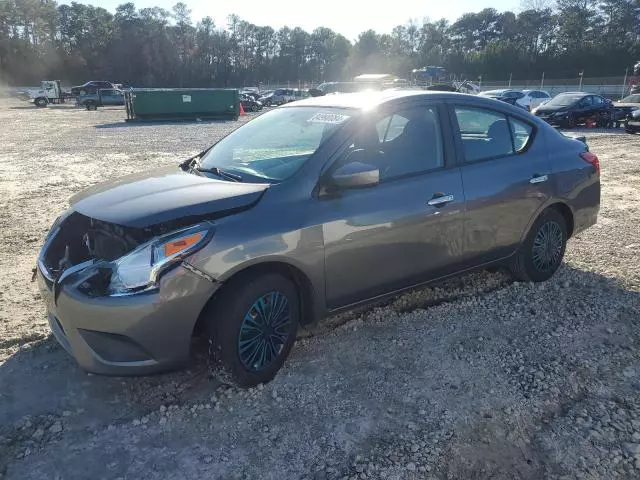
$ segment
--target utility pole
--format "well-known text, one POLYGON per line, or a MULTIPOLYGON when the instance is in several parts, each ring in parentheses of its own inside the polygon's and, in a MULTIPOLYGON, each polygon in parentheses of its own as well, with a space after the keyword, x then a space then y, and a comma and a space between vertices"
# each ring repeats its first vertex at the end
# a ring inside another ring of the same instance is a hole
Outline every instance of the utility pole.
POLYGON ((581 71, 579 74, 579 91, 582 91, 583 76, 584 72, 585 71, 581 71))
POLYGON ((542 72, 542 76, 541 80, 540 89, 543 89, 544 85, 545 72, 542 72))
POLYGON ((512 73, 510 73, 509 81, 508 86, 508 88, 511 88, 512 78, 512 73))
POLYGON ((625 95, 626 88, 626 84, 628 73, 628 66, 625 70, 625 74, 623 83, 622 87, 621 100, 625 95))

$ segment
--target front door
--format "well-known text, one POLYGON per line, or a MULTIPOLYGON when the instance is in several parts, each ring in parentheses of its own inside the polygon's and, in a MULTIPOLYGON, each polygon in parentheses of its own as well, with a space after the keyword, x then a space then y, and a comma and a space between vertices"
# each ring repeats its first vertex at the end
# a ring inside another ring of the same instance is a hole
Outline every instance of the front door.
POLYGON ((318 200, 324 218, 323 229, 325 253, 326 294, 329 308, 334 309, 398 290, 444 274, 453 270, 462 257, 463 220, 465 204, 460 171, 453 163, 452 142, 442 123, 444 110, 434 105, 425 105, 406 109, 398 109, 379 114, 367 121, 355 136, 345 155, 352 149, 364 149, 370 164, 380 168, 380 184, 368 188, 344 190, 333 195, 321 196, 318 200))
POLYGON ((457 123, 457 141, 463 156, 461 169, 466 198, 465 235, 464 249, 467 255, 466 259, 469 266, 507 256, 517 248, 528 225, 536 213, 552 194, 551 170, 545 145, 541 138, 536 138, 535 126, 522 118, 507 116, 500 112, 482 108, 459 106, 452 106, 454 118, 457 123))

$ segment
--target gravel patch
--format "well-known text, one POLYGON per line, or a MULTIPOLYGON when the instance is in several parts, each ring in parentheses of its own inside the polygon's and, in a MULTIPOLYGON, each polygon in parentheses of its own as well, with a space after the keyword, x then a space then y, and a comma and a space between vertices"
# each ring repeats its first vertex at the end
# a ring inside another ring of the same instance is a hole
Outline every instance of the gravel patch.
POLYGON ((0 104, 0 134, 0 203, 0 364, 0 478, 273 479, 509 479, 640 478, 640 254, 640 137, 601 131, 583 131, 602 164, 602 207, 598 225, 569 241, 565 263, 554 279, 544 284, 513 283, 505 273, 480 272, 402 296, 378 307, 329 319, 314 330, 302 332, 285 367, 272 383, 245 391, 226 388, 208 376, 197 343, 192 364, 178 372, 144 378, 112 378, 84 374, 49 335, 39 294, 29 278, 42 237, 71 194, 98 181, 149 168, 181 161, 237 127, 239 121, 125 125, 122 109, 104 109, 94 112, 63 106, 38 110, 10 100, 0 104))

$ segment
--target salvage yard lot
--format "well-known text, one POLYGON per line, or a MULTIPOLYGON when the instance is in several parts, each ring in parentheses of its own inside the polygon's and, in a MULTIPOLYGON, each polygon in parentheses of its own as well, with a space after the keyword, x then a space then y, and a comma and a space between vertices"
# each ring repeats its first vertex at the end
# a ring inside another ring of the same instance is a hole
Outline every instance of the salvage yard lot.
POLYGON ((404 296, 381 308, 329 320, 315 332, 303 332, 284 368, 271 384, 248 391, 225 389, 208 376, 201 358, 182 371, 142 378, 116 378, 85 375, 49 335, 44 308, 31 273, 43 236, 72 193, 100 181, 160 165, 174 164, 201 150, 243 122, 216 122, 125 124, 122 109, 104 109, 92 112, 63 105, 39 109, 12 100, 0 103, 0 479, 120 479, 297 479, 372 478, 389 479, 640 478, 640 137, 617 132, 588 131, 588 143, 601 160, 603 196, 599 224, 569 242, 564 266, 550 282, 534 285, 513 283, 504 273, 477 273, 404 296))

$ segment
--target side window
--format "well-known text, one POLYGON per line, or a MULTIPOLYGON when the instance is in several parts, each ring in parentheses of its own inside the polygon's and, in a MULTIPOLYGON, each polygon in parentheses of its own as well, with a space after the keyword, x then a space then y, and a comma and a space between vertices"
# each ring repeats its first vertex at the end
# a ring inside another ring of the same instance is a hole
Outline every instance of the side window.
POLYGON ((460 138, 463 148, 465 160, 471 162, 508 155, 514 153, 509 125, 506 117, 499 113, 487 110, 474 108, 456 107, 455 112, 458 124, 460 138))
POLYGON ((515 150, 517 153, 523 151, 528 145, 532 135, 533 127, 529 124, 516 119, 510 117, 509 119, 515 150))
POLYGON ((583 98, 580 103, 580 107, 588 107, 592 105, 592 97, 590 96, 586 96, 588 97, 583 98))
POLYGON ((600 105, 604 104, 604 102, 602 98, 597 96, 593 96, 592 98, 591 96, 594 105, 600 105))
POLYGON ((379 140, 382 143, 392 141, 402 133, 408 121, 407 117, 397 114, 395 114, 384 118, 377 122, 376 127, 378 132, 379 140))
POLYGON ((420 107, 396 112, 378 119, 375 123, 368 123, 355 138, 351 148, 361 148, 365 149, 371 164, 379 168, 381 181, 440 168, 444 166, 444 157, 443 144, 440 123, 436 107, 420 107))

